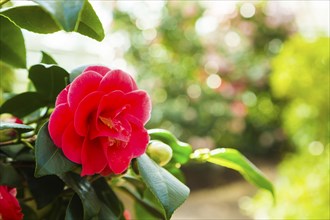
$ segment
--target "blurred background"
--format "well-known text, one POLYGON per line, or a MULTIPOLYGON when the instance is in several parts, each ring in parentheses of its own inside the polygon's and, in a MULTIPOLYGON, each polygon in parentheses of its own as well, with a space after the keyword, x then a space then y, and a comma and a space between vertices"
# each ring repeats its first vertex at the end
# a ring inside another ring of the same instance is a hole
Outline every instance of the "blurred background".
MULTIPOLYGON (((183 168, 188 186, 193 190, 190 199, 174 214, 173 219, 330 219, 329 182, 329 128, 330 124, 329 115, 329 49, 329 1, 132 1, 92 1, 92 5, 98 14, 107 34, 102 43, 74 33, 59 32, 49 35, 42 35, 24 31, 30 66, 41 61, 41 50, 49 53, 60 65, 69 71, 79 66, 91 64, 102 64, 114 69, 119 68, 131 74, 138 82, 139 87, 149 92, 153 102, 152 117, 147 127, 168 129, 180 139, 189 143, 195 148, 207 148, 228 147, 238 149, 262 170, 274 183, 277 196, 276 205, 268 192, 262 192, 245 182, 241 176, 230 170, 207 164, 189 164, 183 168)), ((11 77, 1 77, 1 91, 24 92, 27 85, 27 72, 19 70, 11 77)), ((27 5, 28 1, 14 1, 14 3, 27 5)))

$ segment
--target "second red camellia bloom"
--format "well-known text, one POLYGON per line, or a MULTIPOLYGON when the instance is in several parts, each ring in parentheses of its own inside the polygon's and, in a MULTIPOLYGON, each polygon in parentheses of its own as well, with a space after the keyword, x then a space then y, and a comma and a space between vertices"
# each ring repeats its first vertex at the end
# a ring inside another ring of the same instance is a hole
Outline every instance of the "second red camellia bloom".
POLYGON ((106 67, 100 66, 90 66, 60 93, 57 98, 54 111, 50 117, 49 126, 49 132, 52 139, 57 147, 61 148, 65 156, 72 161, 82 165, 82 176, 97 174, 107 175, 111 173, 119 174, 125 171, 128 167, 132 159, 137 157, 143 154, 149 141, 149 137, 147 131, 144 126, 150 117, 151 107, 151 102, 148 94, 144 91, 138 89, 136 83, 130 75, 120 70, 111 70, 106 67))

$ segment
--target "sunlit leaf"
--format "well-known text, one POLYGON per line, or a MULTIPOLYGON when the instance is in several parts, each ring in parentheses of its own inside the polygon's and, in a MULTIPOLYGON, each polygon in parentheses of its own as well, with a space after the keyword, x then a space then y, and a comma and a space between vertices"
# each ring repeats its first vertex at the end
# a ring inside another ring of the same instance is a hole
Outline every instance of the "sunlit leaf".
POLYGON ((20 133, 24 133, 34 130, 34 128, 30 126, 22 124, 14 123, 4 122, 0 122, 0 130, 9 129, 14 129, 20 133))
POLYGON ((42 58, 41 63, 48 64, 57 64, 57 62, 47 53, 43 51, 42 52, 42 58))
POLYGON ((17 117, 21 118, 37 110, 42 107, 46 106, 48 104, 47 103, 39 93, 35 92, 26 92, 17 95, 6 101, 0 108, 0 113, 9 113, 17 117))
POLYGON ((21 30, 12 22, 6 17, 0 14, 0 52, 0 60, 2 60, 7 63, 15 67, 21 68, 25 68, 26 66, 26 52, 24 40, 21 30))
POLYGON ((44 34, 56 32, 60 30, 60 28, 56 23, 49 13, 47 13, 44 9, 37 5, 28 5, 30 6, 25 6, 13 7, 4 11, 0 13, 6 16, 18 26, 29 31, 44 34))
POLYGON ((239 152, 237 150, 228 148, 220 148, 210 151, 207 149, 200 149, 195 151, 192 156, 193 159, 196 159, 209 162, 235 170, 241 173, 244 177, 247 180, 253 184, 268 191, 274 196, 274 191, 273 186, 271 183, 257 167, 253 165, 250 161, 239 152))
POLYGON ((37 3, 42 6, 41 7, 45 9, 65 31, 74 31, 76 27, 84 5, 85 1, 86 0, 77 0, 73 1, 69 0, 57 1, 33 0, 37 3))
POLYGON ((166 219, 170 219, 173 213, 187 198, 189 194, 189 188, 182 183, 172 175, 166 170, 158 165, 153 161, 145 154, 137 158, 137 161, 140 174, 143 180, 147 186, 161 204, 164 212, 164 216, 166 219))
POLYGON ((36 163, 35 176, 39 177, 45 175, 56 174, 58 175, 71 170, 77 165, 70 161, 63 155, 63 154, 60 148, 56 147, 51 139, 49 135, 48 128, 48 123, 45 123, 39 131, 37 141, 36 140, 35 153, 36 163))
POLYGON ((173 162, 177 163, 184 164, 189 161, 190 154, 192 153, 192 148, 189 144, 179 141, 173 134, 166 130, 162 129, 151 129, 147 131, 151 139, 152 140, 158 140, 168 145, 172 148, 173 152, 173 156, 171 162, 173 162))
POLYGON ((58 66, 54 65, 45 65, 39 64, 32 66, 29 70, 29 77, 33 83, 38 93, 42 96, 44 100, 47 100, 49 104, 55 104, 55 101, 57 96, 66 86, 66 80, 69 75, 64 69, 58 66))
POLYGON ((97 40, 99 41, 103 40, 104 36, 104 31, 101 23, 98 17, 93 9, 91 5, 87 0, 82 11, 82 13, 78 27, 77 32, 97 40))

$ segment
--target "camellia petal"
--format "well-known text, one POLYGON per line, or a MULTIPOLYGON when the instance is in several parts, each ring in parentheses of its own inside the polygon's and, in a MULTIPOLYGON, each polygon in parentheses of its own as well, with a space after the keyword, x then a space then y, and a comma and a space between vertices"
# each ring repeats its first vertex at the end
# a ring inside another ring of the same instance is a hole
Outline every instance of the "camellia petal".
POLYGON ((140 90, 136 90, 125 95, 125 103, 129 103, 129 108, 127 109, 127 113, 132 115, 139 119, 140 120, 145 124, 150 118, 151 110, 151 103, 149 95, 144 91, 140 90))
POLYGON ((62 144, 62 138, 63 132, 65 129, 69 124, 72 119, 73 115, 68 105, 69 104, 62 104, 57 106, 52 114, 51 114, 48 127, 49 131, 49 133, 53 141, 56 146, 61 148, 62 144))
POLYGON ((133 91, 138 89, 136 84, 132 77, 128 74, 120 70, 113 70, 109 72, 103 77, 98 90, 100 90, 106 92, 110 92, 118 90, 125 92, 125 93, 133 91))
POLYGON ((144 128, 138 128, 134 125, 132 125, 132 132, 131 136, 130 141, 126 147, 127 149, 128 150, 132 152, 132 156, 135 158, 140 156, 146 151, 147 145, 149 141, 149 136, 147 130, 144 128))
POLYGON ((109 147, 107 150, 107 156, 108 164, 110 168, 115 174, 119 174, 125 171, 129 165, 131 161, 132 157, 132 152, 129 150, 120 146, 112 146, 114 147, 109 147))
POLYGON ((68 90, 69 90, 70 85, 67 85, 65 89, 62 90, 59 94, 56 99, 55 106, 62 104, 67 103, 68 90))
POLYGON ((90 140, 87 138, 85 138, 82 148, 81 154, 82 164, 82 171, 81 176, 89 175, 93 175, 99 173, 104 170, 104 169, 107 165, 107 159, 104 153, 104 150, 102 144, 99 139, 90 140))
POLYGON ((19 220, 23 219, 23 216, 21 208, 17 199, 16 198, 16 189, 14 188, 10 188, 4 185, 0 185, 0 219, 7 220, 19 220))
POLYGON ((68 92, 68 103, 70 107, 74 112, 83 98, 90 93, 95 92, 97 89, 101 80, 102 80, 102 76, 101 75, 97 73, 92 71, 84 72, 84 74, 81 74, 72 82, 68 92))
POLYGON ((64 131, 62 139, 62 150, 65 156, 72 161, 76 163, 81 164, 81 152, 84 139, 83 137, 78 135, 75 130, 74 127, 73 123, 72 121, 64 131))
POLYGON ((104 66, 90 66, 88 67, 83 71, 85 72, 89 71, 93 71, 98 73, 102 75, 103 76, 105 76, 107 72, 111 71, 112 70, 104 66))
POLYGON ((74 117, 74 126, 78 134, 83 136, 87 135, 90 125, 93 120, 92 116, 94 115, 95 116, 97 112, 98 106, 101 99, 104 94, 103 92, 95 91, 86 96, 79 104, 75 112, 74 117))

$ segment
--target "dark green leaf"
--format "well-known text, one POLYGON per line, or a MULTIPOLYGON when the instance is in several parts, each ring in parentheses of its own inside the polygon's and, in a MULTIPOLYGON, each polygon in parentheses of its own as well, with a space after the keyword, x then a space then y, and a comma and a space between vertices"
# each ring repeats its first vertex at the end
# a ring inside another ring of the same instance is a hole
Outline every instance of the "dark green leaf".
POLYGON ((76 220, 83 219, 83 207, 80 199, 78 195, 76 194, 74 194, 67 208, 66 213, 65 220, 76 220))
POLYGON ((91 219, 94 217, 98 216, 101 210, 102 203, 101 202, 98 198, 92 186, 85 178, 81 177, 77 174, 71 172, 67 172, 67 173, 58 174, 61 179, 78 194, 79 198, 80 198, 84 208, 84 219, 91 219))
POLYGON ((109 219, 118 219, 122 218, 122 214, 124 210, 123 204, 122 203, 114 192, 110 187, 106 180, 104 178, 100 178, 95 181, 92 184, 99 199, 108 207, 111 212, 111 216, 108 216, 109 219))
POLYGON ((24 133, 34 130, 34 128, 30 126, 22 124, 15 123, 1 122, 0 123, 0 130, 9 129, 14 129, 20 133, 24 133))
POLYGON ((55 1, 35 0, 33 1, 37 3, 49 13, 65 31, 73 31, 75 30, 81 14, 85 1, 86 0, 77 0, 73 1, 69 0, 55 1))
POLYGON ((9 113, 17 117, 21 118, 37 110, 42 107, 43 107, 47 105, 47 103, 42 97, 39 93, 33 92, 26 92, 17 95, 6 101, 0 108, 0 114, 3 113, 9 113))
POLYGON ((25 146, 24 144, 20 143, 19 144, 5 145, 0 147, 0 152, 2 152, 6 154, 8 156, 12 158, 15 158, 18 153, 20 153, 25 146))
MULTIPOLYGON (((141 196, 140 193, 134 191, 128 187, 121 186, 120 189, 127 193, 129 195, 137 202, 141 205, 146 212, 150 213, 150 214, 158 219, 164 219, 164 215, 162 211, 158 209, 157 204, 151 202, 148 198, 144 197, 141 196)), ((158 200, 157 203, 159 203, 158 200)))
POLYGON ((222 166, 233 169, 241 173, 244 177, 247 180, 253 184, 268 191, 274 196, 274 192, 273 185, 266 178, 260 170, 256 167, 246 158, 239 152, 237 150, 228 148, 220 148, 210 151, 203 149, 196 150, 192 156, 192 158, 213 163, 222 166))
POLYGON ((59 26, 56 23, 50 14, 49 14, 43 9, 39 6, 35 5, 31 6, 25 6, 13 7, 7 10, 1 12, 2 14, 6 16, 18 26, 29 31, 45 34, 50 33, 56 32, 60 30, 59 26))
POLYGON ((98 17, 93 9, 91 5, 87 0, 82 11, 82 13, 77 31, 77 32, 97 40, 101 42, 104 38, 104 31, 101 23, 98 17))
POLYGON ((29 189, 33 196, 37 204, 38 209, 42 208, 49 204, 63 191, 64 185, 63 181, 56 176, 55 175, 51 175, 40 177, 38 178, 34 177, 34 167, 23 167, 25 168, 21 168, 27 181, 29 188, 29 189))
POLYGON ((89 65, 83 65, 85 66, 81 66, 76 68, 72 70, 70 74, 69 81, 71 82, 83 72, 88 66, 89 65))
POLYGON ((21 68, 25 68, 26 66, 26 52, 24 40, 21 30, 12 22, 6 17, 0 14, 0 60, 2 60, 7 63, 15 67, 21 68))
POLYGON ((6 185, 12 187, 17 187, 21 186, 22 182, 22 178, 13 166, 8 164, 5 164, 0 161, 0 185, 6 185))
POLYGON ((36 212, 30 207, 24 203, 22 202, 20 202, 20 206, 22 209, 22 213, 24 213, 24 215, 23 220, 33 220, 38 219, 36 212))
POLYGON ((49 102, 49 104, 54 104, 57 96, 66 86, 66 79, 69 75, 65 70, 58 66, 54 65, 47 65, 47 66, 40 64, 32 66, 29 70, 29 77, 33 83, 37 91, 43 98, 49 102))
POLYGON ((146 184, 150 190, 158 200, 162 206, 164 210, 164 215, 166 219, 170 219, 173 213, 187 198, 189 194, 189 188, 182 183, 172 175, 166 170, 158 165, 153 161, 145 154, 137 158, 138 165, 140 174, 143 180, 146 184))
POLYGON ((173 152, 173 156, 171 160, 171 162, 183 164, 187 163, 189 160, 190 155, 192 152, 192 147, 188 144, 180 141, 176 139, 176 138, 173 134, 166 130, 162 129, 150 129, 152 130, 148 130, 151 140, 158 140, 168 145, 172 148, 173 152))
POLYGON ((48 128, 48 123, 43 125, 38 134, 38 137, 36 141, 35 150, 36 165, 35 176, 38 177, 46 175, 54 174, 58 175, 64 173, 73 169, 77 165, 67 159, 62 153, 61 149, 55 146, 51 139, 49 135, 48 128))
POLYGON ((57 63, 50 55, 43 51, 42 52, 42 58, 41 63, 48 64, 57 64, 57 63))

